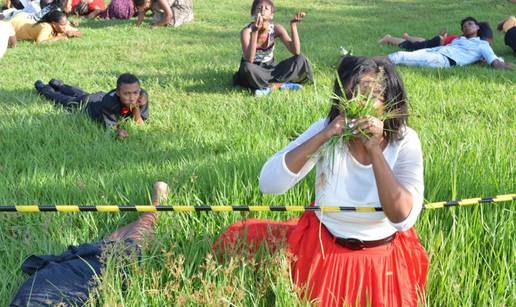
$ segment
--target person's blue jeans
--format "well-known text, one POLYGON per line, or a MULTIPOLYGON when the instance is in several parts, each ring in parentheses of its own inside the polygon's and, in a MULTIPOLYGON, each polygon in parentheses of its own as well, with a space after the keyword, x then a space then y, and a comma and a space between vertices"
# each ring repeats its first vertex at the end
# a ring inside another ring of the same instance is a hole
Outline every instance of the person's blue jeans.
POLYGON ((426 49, 421 49, 414 52, 401 51, 389 54, 388 57, 390 61, 397 65, 404 65, 421 67, 442 68, 450 68, 450 63, 449 59, 445 56, 439 53, 434 51, 430 51, 426 49))

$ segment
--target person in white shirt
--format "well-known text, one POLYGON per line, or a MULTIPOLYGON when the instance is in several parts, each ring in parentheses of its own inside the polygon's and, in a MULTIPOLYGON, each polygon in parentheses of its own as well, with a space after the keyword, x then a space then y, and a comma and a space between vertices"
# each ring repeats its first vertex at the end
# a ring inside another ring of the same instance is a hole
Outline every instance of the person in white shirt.
POLYGON ((352 100, 357 94, 372 95, 379 117, 382 112, 399 114, 384 121, 374 117, 352 119, 341 113, 338 99, 334 99, 328 117, 316 122, 296 139, 269 159, 263 167, 260 177, 260 189, 267 194, 283 194, 303 179, 316 166, 315 191, 315 205, 326 206, 381 207, 382 211, 362 212, 320 212, 306 211, 300 218, 286 222, 250 219, 233 224, 220 235, 213 248, 222 253, 237 242, 244 242, 252 252, 261 244, 267 242, 269 246, 283 235, 295 260, 292 265, 292 276, 295 283, 306 291, 309 300, 317 300, 322 306, 353 305, 381 305, 388 301, 391 306, 417 306, 425 288, 428 257, 412 228, 422 208, 424 187, 423 176, 423 161, 420 141, 415 131, 407 126, 407 99, 402 80, 392 64, 384 60, 348 56, 343 58, 338 69, 338 78, 335 82, 334 94, 352 100), (345 124, 353 130, 355 137, 347 142, 341 141, 329 153, 325 146, 332 137, 342 135, 345 124))
POLYGON ((389 54, 387 57, 392 63, 397 64, 422 67, 441 68, 447 68, 455 66, 465 66, 483 60, 489 65, 497 69, 514 69, 514 65, 505 63, 501 58, 497 57, 488 42, 480 39, 478 34, 480 27, 476 19, 472 17, 467 17, 461 21, 461 27, 463 36, 452 41, 449 45, 423 49, 412 52, 401 51, 389 54))
POLYGON ((8 22, 0 21, 0 59, 3 57, 8 47, 15 47, 16 43, 16 38, 14 29, 12 25, 8 22))

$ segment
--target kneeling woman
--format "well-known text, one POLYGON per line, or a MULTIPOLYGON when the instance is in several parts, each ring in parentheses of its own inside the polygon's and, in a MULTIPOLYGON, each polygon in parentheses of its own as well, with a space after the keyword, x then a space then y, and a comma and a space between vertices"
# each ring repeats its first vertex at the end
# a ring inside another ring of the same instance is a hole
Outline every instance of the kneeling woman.
POLYGON ((295 283, 307 291, 308 299, 320 301, 321 306, 363 305, 417 306, 425 288, 428 257, 412 228, 422 208, 424 184, 423 179, 423 165, 421 145, 416 132, 407 126, 407 100, 403 84, 393 65, 372 59, 356 57, 346 57, 341 62, 333 91, 336 96, 350 100, 360 94, 373 97, 372 103, 377 113, 373 116, 358 118, 350 118, 342 110, 341 99, 335 99, 327 117, 316 122, 295 140, 267 161, 260 174, 260 188, 266 194, 281 194, 286 192, 316 167, 315 204, 321 206, 381 207, 383 211, 355 212, 305 212, 301 218, 284 222, 250 219, 234 224, 221 235, 215 247, 223 250, 245 238, 245 243, 254 251, 260 243, 278 242, 277 237, 285 233, 289 251, 293 254, 292 276, 295 283), (325 145, 336 137, 340 139, 334 146, 325 145), (398 114, 383 121, 384 114, 398 114), (345 127, 347 132, 348 137, 341 138, 345 127))
POLYGON ((251 15, 255 18, 255 22, 248 24, 241 32, 242 58, 238 72, 234 76, 234 84, 255 90, 255 95, 268 95, 272 90, 279 89, 285 89, 296 90, 302 87, 298 84, 307 81, 313 82, 312 70, 306 58, 301 53, 301 47, 296 25, 303 19, 305 14, 301 12, 295 15, 290 23, 292 37, 290 37, 284 27, 278 24, 273 24, 272 21, 275 10, 273 2, 269 0, 255 0, 252 5, 251 11, 251 15), (273 54, 276 38, 280 38, 289 51, 293 54, 293 57, 284 60, 277 64, 275 63, 273 54))

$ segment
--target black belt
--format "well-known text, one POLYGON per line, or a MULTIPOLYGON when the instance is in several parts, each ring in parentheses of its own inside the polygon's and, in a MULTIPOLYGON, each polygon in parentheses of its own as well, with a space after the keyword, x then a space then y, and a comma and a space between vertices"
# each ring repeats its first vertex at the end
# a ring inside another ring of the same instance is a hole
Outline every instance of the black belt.
POLYGON ((396 236, 397 232, 396 232, 390 236, 387 237, 382 239, 370 241, 364 241, 359 239, 351 238, 343 238, 335 237, 335 242, 344 247, 354 250, 360 250, 366 248, 370 248, 378 246, 387 244, 394 240, 396 236))
POLYGON ((450 66, 451 67, 456 66, 456 62, 452 59, 446 56, 444 56, 448 59, 450 66))

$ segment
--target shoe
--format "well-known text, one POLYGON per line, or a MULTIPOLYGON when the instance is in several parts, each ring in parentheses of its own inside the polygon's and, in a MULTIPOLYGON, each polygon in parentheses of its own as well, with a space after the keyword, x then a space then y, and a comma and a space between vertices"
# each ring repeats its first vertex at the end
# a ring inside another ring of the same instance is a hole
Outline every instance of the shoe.
POLYGON ((297 91, 303 88, 304 87, 300 84, 296 83, 292 83, 288 82, 289 83, 285 83, 280 86, 280 90, 284 90, 297 91))
POLYGON ((265 96, 269 95, 272 91, 272 89, 270 88, 263 88, 255 90, 255 96, 265 96))
POLYGON ((41 80, 37 80, 34 84, 34 85, 36 89, 36 90, 41 91, 41 89, 45 87, 46 86, 41 80))
POLYGON ((50 86, 57 90, 59 90, 64 84, 64 82, 60 80, 56 79, 51 79, 48 83, 50 86))

